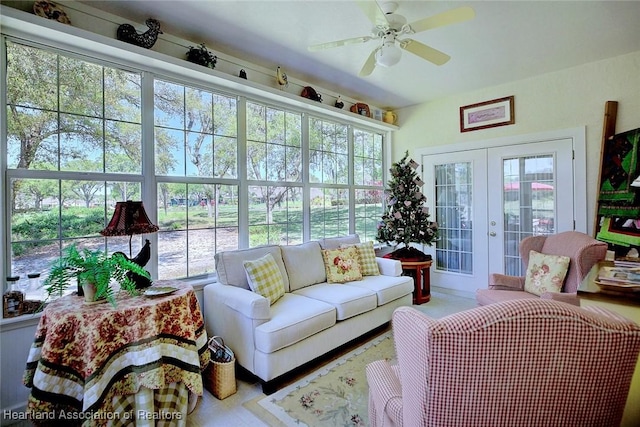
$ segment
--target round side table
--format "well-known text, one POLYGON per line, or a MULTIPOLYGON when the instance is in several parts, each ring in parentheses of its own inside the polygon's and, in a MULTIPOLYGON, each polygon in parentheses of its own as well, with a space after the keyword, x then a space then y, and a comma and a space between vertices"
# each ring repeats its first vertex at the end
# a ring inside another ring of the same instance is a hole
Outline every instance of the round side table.
POLYGON ((428 302, 430 299, 430 273, 429 271, 432 264, 432 260, 426 261, 401 261, 402 267, 404 273, 413 277, 414 281, 414 288, 413 303, 419 305, 428 302))

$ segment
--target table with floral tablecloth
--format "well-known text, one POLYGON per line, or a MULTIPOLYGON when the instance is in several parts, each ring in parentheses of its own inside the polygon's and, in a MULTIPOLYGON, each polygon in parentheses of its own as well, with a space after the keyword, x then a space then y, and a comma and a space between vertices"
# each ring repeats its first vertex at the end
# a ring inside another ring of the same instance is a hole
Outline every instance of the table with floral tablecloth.
POLYGON ((157 281, 153 286, 172 287, 178 289, 170 294, 151 297, 142 295, 133 297, 120 292, 115 309, 110 303, 86 304, 81 296, 69 295, 58 299, 47 305, 41 317, 27 362, 23 384, 32 388, 27 407, 27 415, 38 424, 49 424, 53 420, 67 420, 86 425, 186 425, 188 394, 202 396, 203 388, 201 372, 209 362, 209 353, 203 319, 193 288, 189 285, 176 281, 157 281))

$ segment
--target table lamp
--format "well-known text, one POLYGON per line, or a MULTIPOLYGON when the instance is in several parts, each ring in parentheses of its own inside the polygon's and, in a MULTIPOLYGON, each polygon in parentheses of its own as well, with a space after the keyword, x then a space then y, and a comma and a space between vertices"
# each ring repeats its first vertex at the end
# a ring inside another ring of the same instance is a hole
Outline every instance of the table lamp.
MULTIPOLYGON (((104 236, 129 236, 129 259, 142 267, 144 267, 150 258, 150 243, 148 239, 143 247, 135 257, 131 258, 132 252, 131 242, 133 234, 144 234, 157 232, 160 228, 153 224, 148 217, 144 208, 142 201, 133 201, 129 200, 124 202, 117 202, 115 208, 112 218, 106 228, 99 233, 104 236)), ((151 285, 147 278, 139 276, 132 279, 141 287, 145 287, 151 285), (148 283, 141 283, 142 278, 148 283)))

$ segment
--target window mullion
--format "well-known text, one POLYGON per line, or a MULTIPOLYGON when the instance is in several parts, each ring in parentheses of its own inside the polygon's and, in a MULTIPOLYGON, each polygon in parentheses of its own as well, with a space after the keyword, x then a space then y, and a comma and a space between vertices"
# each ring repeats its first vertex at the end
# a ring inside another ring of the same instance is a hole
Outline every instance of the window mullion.
MULTIPOLYGON (((7 66, 6 61, 7 57, 6 46, 6 38, 2 37, 0 45, 0 82, 0 98, 5 105, 0 112, 0 141, 2 141, 0 152, 0 188, 4 189, 8 189, 8 181, 5 172, 7 169, 7 155, 6 151, 7 131, 7 113, 6 102, 7 98, 6 87, 7 66)), ((10 272, 9 267, 11 264, 11 245, 10 240, 7 236, 11 236, 10 200, 9 191, 5 190, 0 200, 0 217, 3 225, 0 229, 0 247, 2 247, 4 256, 0 260, 0 278, 8 276, 5 272, 10 272)), ((4 292, 4 282, 0 288, 4 292)))
POLYGON ((352 212, 349 216, 349 230, 351 234, 355 233, 356 228, 355 223, 355 189, 354 166, 354 127, 349 124, 347 133, 348 143, 348 183, 349 205, 349 212, 352 212))
MULTIPOLYGON (((155 173, 154 120, 154 75, 148 72, 143 72, 141 82, 141 116, 142 126, 141 130, 142 142, 142 174, 143 178, 141 192, 141 197, 144 204, 149 218, 153 224, 158 224, 157 185, 157 179, 155 173)), ((152 257, 147 267, 153 279, 158 278, 158 250, 152 251, 152 257)), ((150 240, 152 247, 158 248, 158 233, 152 233, 144 236, 150 240)))
POLYGON ((311 239, 311 231, 310 216, 311 212, 310 179, 309 167, 310 163, 310 154, 309 150, 310 146, 309 115, 304 113, 302 114, 301 131, 302 168, 303 200, 303 241, 307 241, 311 239))
POLYGON ((238 196, 238 247, 245 248, 249 246, 249 217, 248 213, 249 205, 247 165, 247 99, 243 96, 238 97, 237 112, 237 121, 238 125, 237 144, 238 152, 237 163, 239 181, 238 196))

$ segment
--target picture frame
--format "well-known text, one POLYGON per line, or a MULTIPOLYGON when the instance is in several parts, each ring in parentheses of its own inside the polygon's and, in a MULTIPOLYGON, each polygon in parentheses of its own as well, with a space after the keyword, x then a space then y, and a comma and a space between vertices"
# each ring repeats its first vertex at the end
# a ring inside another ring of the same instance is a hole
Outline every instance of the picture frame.
POLYGON ((515 123, 514 96, 500 98, 460 107, 460 132, 466 132, 500 126, 510 125, 515 123))

